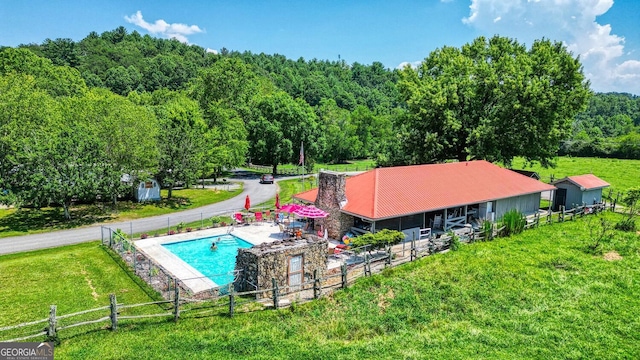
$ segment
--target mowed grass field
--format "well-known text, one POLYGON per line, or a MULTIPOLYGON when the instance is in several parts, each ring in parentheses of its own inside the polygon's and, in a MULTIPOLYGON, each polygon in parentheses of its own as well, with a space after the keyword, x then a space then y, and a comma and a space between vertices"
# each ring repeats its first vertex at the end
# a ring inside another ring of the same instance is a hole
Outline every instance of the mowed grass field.
MULTIPOLYGON (((590 250, 601 217, 613 224, 623 218, 618 214, 607 213, 530 230, 516 236, 462 246, 458 251, 433 255, 361 280, 349 288, 314 302, 297 304, 288 309, 244 312, 240 309, 233 319, 221 313, 198 318, 186 312, 178 323, 167 320, 122 320, 116 333, 106 329, 74 330, 60 332, 62 342, 56 349, 56 359, 246 359, 341 359, 524 358, 640 358, 640 237, 637 233, 610 232, 595 251, 590 250)), ((49 304, 57 303, 60 314, 108 304, 107 293, 116 292, 121 303, 142 302, 150 300, 96 243, 0 258, 0 272, 4 286, 0 295, 0 327, 22 321, 44 318, 49 304)))
POLYGON ((630 188, 640 186, 640 160, 613 159, 601 158, 560 157, 556 159, 556 168, 544 168, 538 165, 531 167, 525 167, 523 159, 519 158, 514 160, 512 168, 536 171, 541 176, 541 180, 548 183, 552 174, 556 180, 564 177, 591 173, 606 181, 611 184, 611 188, 615 191, 625 191, 630 188))

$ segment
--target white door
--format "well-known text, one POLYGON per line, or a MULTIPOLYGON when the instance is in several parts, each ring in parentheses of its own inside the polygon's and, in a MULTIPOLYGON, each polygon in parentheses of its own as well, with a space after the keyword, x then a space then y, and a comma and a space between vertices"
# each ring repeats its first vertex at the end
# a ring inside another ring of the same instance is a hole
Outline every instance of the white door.
POLYGON ((296 255, 298 256, 293 256, 289 258, 289 262, 288 266, 289 270, 289 286, 293 287, 294 286, 298 286, 302 284, 303 268, 303 255, 296 255))

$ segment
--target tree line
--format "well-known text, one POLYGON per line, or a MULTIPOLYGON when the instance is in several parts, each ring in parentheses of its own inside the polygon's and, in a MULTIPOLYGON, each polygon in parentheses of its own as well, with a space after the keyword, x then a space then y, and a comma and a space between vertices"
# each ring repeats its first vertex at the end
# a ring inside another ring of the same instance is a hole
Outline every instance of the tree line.
POLYGON ((433 52, 416 68, 387 69, 379 62, 368 65, 338 61, 288 59, 283 56, 223 50, 217 55, 198 46, 141 35, 121 28, 99 34, 93 32, 77 43, 69 39, 46 40, 42 43, 0 49, 0 184, 2 203, 38 205, 59 204, 67 209, 72 200, 103 198, 116 200, 131 191, 123 178, 142 179, 153 175, 169 190, 177 183, 191 185, 200 177, 220 176, 223 170, 249 162, 273 167, 274 174, 280 164, 298 163, 300 145, 304 143, 305 165, 311 169, 315 162, 337 163, 356 158, 375 158, 380 166, 482 158, 507 164, 516 156, 550 165, 562 142, 576 136, 576 116, 587 108, 591 94, 580 63, 561 43, 541 39, 528 48, 514 40, 498 36, 477 39, 459 48, 444 47, 433 52))
POLYGON ((571 137, 563 142, 558 153, 562 155, 621 158, 630 159, 640 159, 640 96, 624 93, 599 93, 591 97, 587 109, 577 115, 573 125, 571 137))

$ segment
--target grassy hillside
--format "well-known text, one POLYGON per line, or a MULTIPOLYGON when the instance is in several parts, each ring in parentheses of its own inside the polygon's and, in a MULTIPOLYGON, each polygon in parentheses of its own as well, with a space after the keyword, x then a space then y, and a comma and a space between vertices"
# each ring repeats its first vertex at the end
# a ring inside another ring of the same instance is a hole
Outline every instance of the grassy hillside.
MULTIPOLYGON (((640 238, 638 234, 612 232, 595 252, 588 249, 599 223, 598 217, 589 218, 530 230, 518 236, 464 246, 459 251, 427 257, 415 262, 357 282, 354 286, 316 302, 296 305, 286 310, 239 313, 233 318, 218 316, 195 318, 186 313, 178 324, 163 320, 122 321, 117 332, 104 330, 62 337, 63 343, 56 350, 57 358, 111 358, 226 359, 249 358, 263 359, 282 358, 288 359, 422 358, 639 358, 640 337, 640 238), (620 255, 618 260, 608 261, 611 250, 620 255)), ((605 214, 611 223, 620 220, 620 215, 605 214)), ((84 287, 86 280, 77 278, 78 285, 84 287)))
POLYGON ((597 176, 610 183, 612 188, 616 191, 624 191, 632 187, 640 185, 640 160, 630 160, 603 158, 558 157, 556 163, 558 165, 554 168, 545 169, 538 165, 528 168, 524 168, 524 161, 519 158, 514 160, 513 165, 513 169, 523 169, 535 171, 539 173, 542 181, 549 182, 550 177, 553 173, 555 179, 559 179, 568 176, 592 173, 597 176))

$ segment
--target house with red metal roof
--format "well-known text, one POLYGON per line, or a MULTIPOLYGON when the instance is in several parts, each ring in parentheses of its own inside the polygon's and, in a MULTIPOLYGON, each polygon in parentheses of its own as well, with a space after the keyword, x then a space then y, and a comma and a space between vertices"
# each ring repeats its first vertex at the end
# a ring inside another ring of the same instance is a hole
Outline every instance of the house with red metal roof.
POLYGON ((469 161, 463 162, 378 168, 347 178, 345 174, 333 172, 321 172, 319 176, 319 188, 294 195, 294 199, 312 204, 330 213, 325 224, 330 237, 338 238, 348 231, 361 232, 391 229, 403 231, 409 236, 420 233, 420 229, 430 228, 434 230, 447 231, 486 219, 494 221, 500 218, 508 211, 514 209, 526 214, 538 213, 542 191, 554 191, 556 187, 485 161, 469 161))
POLYGON ((568 210, 578 206, 587 205, 594 205, 602 202, 602 189, 611 185, 603 180, 592 174, 584 174, 586 175, 569 176, 551 183, 557 187, 553 203, 555 212, 562 205, 568 210))

